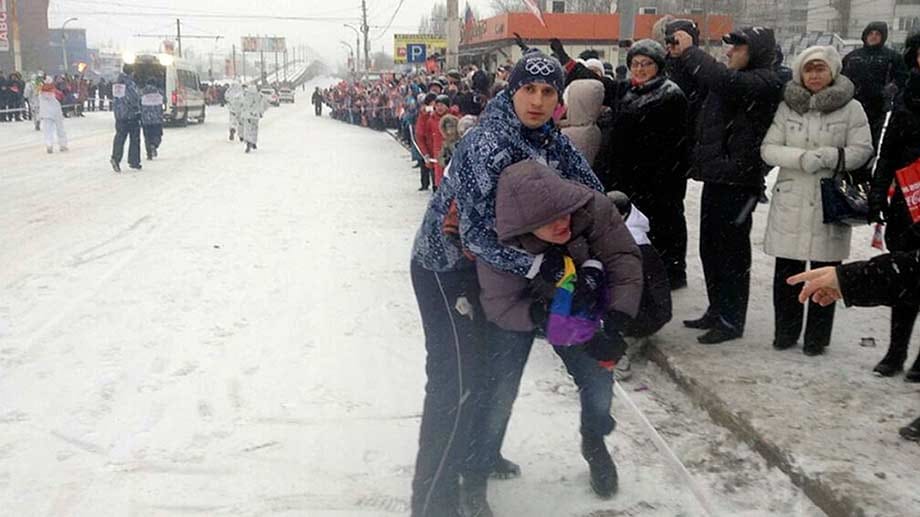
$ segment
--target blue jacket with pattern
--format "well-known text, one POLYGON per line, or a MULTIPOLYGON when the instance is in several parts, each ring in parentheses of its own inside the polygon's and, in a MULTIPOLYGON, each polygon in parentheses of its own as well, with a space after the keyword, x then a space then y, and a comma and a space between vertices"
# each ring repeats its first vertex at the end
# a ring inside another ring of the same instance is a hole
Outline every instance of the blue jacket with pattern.
POLYGON ((141 109, 140 96, 136 84, 130 76, 122 72, 113 84, 113 92, 114 100, 112 108, 116 121, 140 121, 141 109), (123 96, 120 91, 120 85, 123 85, 123 96))
POLYGON ((466 134, 458 145, 441 185, 431 201, 415 239, 412 257, 419 265, 431 271, 444 272, 473 267, 473 263, 465 258, 460 248, 443 232, 443 224, 453 199, 457 202, 460 237, 464 247, 481 260, 500 270, 525 277, 534 265, 535 257, 524 251, 503 246, 499 243, 495 229, 495 198, 499 175, 506 167, 523 160, 531 159, 545 164, 559 172, 561 177, 578 182, 603 193, 603 187, 586 160, 551 121, 539 129, 529 129, 516 117, 511 97, 506 90, 498 94, 486 107, 477 125, 466 134))

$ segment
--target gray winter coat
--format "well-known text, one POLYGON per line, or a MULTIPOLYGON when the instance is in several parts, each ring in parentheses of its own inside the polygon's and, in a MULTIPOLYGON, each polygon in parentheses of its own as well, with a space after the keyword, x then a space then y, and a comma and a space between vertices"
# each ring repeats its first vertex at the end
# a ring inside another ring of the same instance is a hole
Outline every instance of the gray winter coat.
POLYGON ((589 79, 572 81, 566 89, 565 100, 567 108, 565 120, 561 124, 561 132, 569 138, 572 143, 585 157, 589 164, 593 165, 600 148, 602 136, 601 131, 596 123, 603 107, 605 91, 603 83, 597 80, 589 79))
MULTIPOLYGON (((508 167, 500 175, 496 198, 496 229, 500 243, 536 254, 546 251, 551 245, 536 238, 532 233, 536 229, 570 213, 572 237, 566 247, 577 266, 592 258, 602 262, 607 276, 608 298, 608 312, 616 311, 634 318, 638 312, 643 286, 642 260, 640 251, 612 200, 601 193, 575 182, 564 179, 548 167, 532 160, 525 160, 508 167)), ((481 288, 480 299, 487 318, 503 329, 525 332, 533 330, 535 325, 530 316, 530 307, 534 296, 552 299, 555 287, 540 280, 530 281, 524 277, 501 271, 488 265, 485 261, 477 260, 477 271, 481 288)))
POLYGON ((821 178, 831 178, 838 163, 838 148, 844 151, 844 166, 847 171, 859 169, 869 160, 873 152, 871 134, 866 116, 860 104, 853 99, 854 87, 845 76, 839 76, 834 84, 814 95, 796 82, 788 83, 781 103, 761 147, 762 157, 767 164, 780 167, 768 218, 764 248, 768 255, 790 259, 828 262, 846 260, 850 251, 851 230, 849 226, 834 224, 824 224, 820 185, 821 178), (805 155, 807 151, 818 151, 823 158, 819 163, 805 155))

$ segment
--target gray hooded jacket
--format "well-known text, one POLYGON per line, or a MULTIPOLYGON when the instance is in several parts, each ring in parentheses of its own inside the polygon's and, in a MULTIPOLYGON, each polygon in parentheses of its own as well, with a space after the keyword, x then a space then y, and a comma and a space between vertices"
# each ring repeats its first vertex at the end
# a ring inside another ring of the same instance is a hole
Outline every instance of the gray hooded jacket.
MULTIPOLYGON (((572 237, 565 247, 577 266, 592 258, 604 264, 609 292, 607 312, 616 311, 634 318, 638 312, 643 286, 641 253, 612 200, 599 192, 563 178, 546 166, 529 159, 510 166, 501 173, 496 196, 496 231, 502 245, 523 249, 534 254, 545 252, 551 245, 536 238, 531 232, 570 213, 572 237)), ((503 329, 524 332, 533 330, 535 325, 530 316, 530 306, 535 296, 551 299, 555 287, 540 280, 530 281, 523 277, 500 271, 478 259, 477 268, 481 290, 480 299, 487 318, 503 329)))
POLYGON ((602 136, 601 131, 596 122, 602 111, 605 92, 604 84, 597 80, 589 79, 575 80, 567 87, 565 95, 567 108, 566 117, 561 125, 561 132, 569 138, 572 143, 585 157, 589 164, 593 165, 600 148, 602 136))

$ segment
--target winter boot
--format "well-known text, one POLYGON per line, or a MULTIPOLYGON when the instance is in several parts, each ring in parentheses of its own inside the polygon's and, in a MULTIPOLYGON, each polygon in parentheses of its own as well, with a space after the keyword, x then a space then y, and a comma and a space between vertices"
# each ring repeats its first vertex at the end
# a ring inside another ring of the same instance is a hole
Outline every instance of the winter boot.
POLYGON ((904 379, 905 382, 920 383, 920 353, 917 358, 911 367, 906 373, 904 379))
POLYGON ((60 152, 68 152, 69 150, 70 149, 66 146, 62 145, 61 147, 60 145, 60 152))
POLYGON ((487 479, 474 478, 464 478, 462 486, 462 500, 461 505, 463 509, 463 514, 467 517, 494 517, 487 500, 487 479))
POLYGON ((686 328, 706 330, 711 329, 717 325, 718 321, 718 317, 714 316, 707 312, 700 318, 692 320, 684 320, 683 323, 686 328))
POLYGON ((905 439, 913 441, 920 441, 920 418, 917 418, 912 422, 908 425, 900 429, 899 434, 905 439))
POLYGON ((742 337, 742 332, 720 320, 719 320, 704 334, 698 337, 697 341, 702 344, 717 344, 742 337))
POLYGON ((633 373, 631 369, 631 362, 628 355, 623 355, 617 362, 614 371, 614 376, 617 381, 625 381, 631 378, 633 373))
POLYGON ((46 146, 46 152, 49 154, 53 154, 53 146, 46 146))
POLYGON ((583 435, 582 440, 582 454, 589 465, 591 486, 595 493, 602 498, 610 498, 615 494, 618 488, 618 476, 616 467, 606 447, 603 436, 583 435))
POLYGON ((248 142, 247 141, 246 146, 245 153, 250 153, 253 147, 251 146, 253 145, 248 142))
POLYGON ((499 455, 498 459, 494 466, 490 477, 494 479, 499 479, 504 480, 517 478, 521 476, 521 469, 519 465, 499 455))
POLYGON ((907 354, 907 346, 902 346, 892 343, 883 359, 874 367, 873 372, 876 376, 883 377, 891 377, 903 370, 907 354))
POLYGON ((122 172, 119 164, 114 158, 110 158, 110 163, 114 172, 118 173, 122 172))
POLYGON ((229 131, 229 140, 232 141, 234 140, 235 134, 235 129, 231 128, 229 131))

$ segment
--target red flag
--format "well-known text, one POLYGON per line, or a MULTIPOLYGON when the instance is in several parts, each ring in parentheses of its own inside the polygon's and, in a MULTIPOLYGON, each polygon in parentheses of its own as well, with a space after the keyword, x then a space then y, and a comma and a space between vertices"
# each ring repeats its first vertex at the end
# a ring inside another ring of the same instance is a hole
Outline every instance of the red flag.
POLYGON ((524 0, 524 3, 528 8, 539 20, 542 26, 547 27, 544 19, 543 14, 536 2, 536 0, 524 0))

